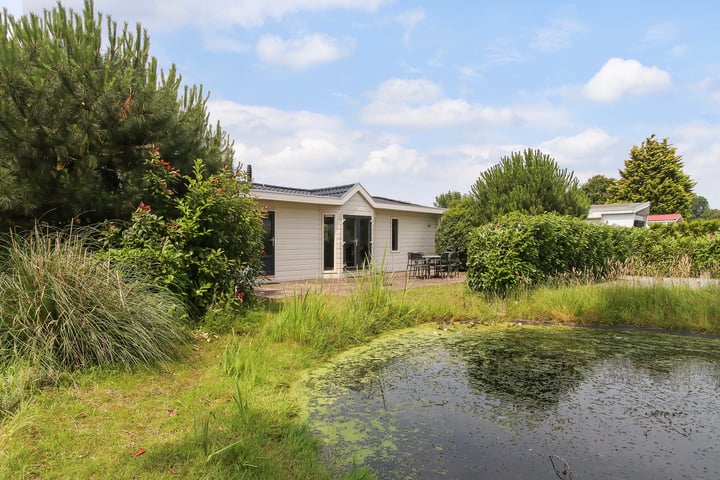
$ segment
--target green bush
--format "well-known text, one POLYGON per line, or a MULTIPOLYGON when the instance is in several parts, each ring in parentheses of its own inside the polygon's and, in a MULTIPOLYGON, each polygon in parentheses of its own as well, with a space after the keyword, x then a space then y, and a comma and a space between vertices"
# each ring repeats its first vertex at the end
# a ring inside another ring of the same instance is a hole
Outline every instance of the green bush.
POLYGON ((89 252, 78 235, 44 234, 37 230, 24 237, 11 236, 0 274, 0 366, 18 362, 27 363, 42 372, 98 366, 132 367, 149 364, 174 357, 188 338, 183 325, 185 310, 173 295, 158 287, 124 280, 118 271, 89 252))
POLYGON ((468 265, 468 284, 473 291, 504 294, 520 286, 533 286, 552 278, 579 277, 592 280, 603 278, 610 273, 625 273, 631 275, 690 277, 705 276, 720 277, 720 241, 713 235, 692 235, 670 234, 664 229, 626 228, 591 224, 578 219, 551 214, 528 216, 514 214, 478 228, 471 234, 468 265))
POLYGON ((603 277, 614 263, 624 260, 629 254, 631 246, 631 230, 594 225, 576 218, 550 214, 531 216, 514 214, 500 218, 497 222, 478 227, 471 235, 468 259, 468 285, 474 291, 503 294, 520 286, 531 286, 551 278, 570 274, 585 277, 596 278, 603 277))
POLYGON ((261 259, 263 231, 261 209, 250 195, 248 183, 243 181, 227 166, 219 173, 206 176, 203 161, 197 160, 191 177, 183 177, 159 157, 159 152, 155 151, 150 161, 156 167, 146 181, 155 198, 166 197, 166 201, 173 202, 178 213, 175 218, 165 218, 153 212, 151 205, 141 203, 133 215, 129 226, 108 225, 106 243, 109 258, 116 263, 129 265, 135 270, 144 272, 147 280, 166 287, 184 299, 194 319, 199 319, 216 302, 232 298, 242 303, 252 298, 253 288, 262 273, 261 259), (174 198, 174 189, 182 187, 187 190, 182 198, 174 198))
POLYGON ((684 222, 676 224, 651 224, 650 229, 664 236, 687 237, 714 237, 720 235, 720 219, 710 219, 706 220, 694 220, 690 222, 684 222))
POLYGON ((466 270, 468 245, 470 234, 474 227, 473 222, 473 214, 468 200, 461 200, 450 206, 442 216, 435 235, 435 247, 437 252, 451 251, 458 253, 458 259, 460 270, 466 270))
POLYGON ((634 229, 632 233, 632 252, 626 263, 627 274, 644 275, 682 277, 710 276, 716 278, 720 276, 720 241, 713 235, 696 235, 692 233, 685 235, 674 232, 668 235, 668 230, 653 228, 649 229, 634 229))

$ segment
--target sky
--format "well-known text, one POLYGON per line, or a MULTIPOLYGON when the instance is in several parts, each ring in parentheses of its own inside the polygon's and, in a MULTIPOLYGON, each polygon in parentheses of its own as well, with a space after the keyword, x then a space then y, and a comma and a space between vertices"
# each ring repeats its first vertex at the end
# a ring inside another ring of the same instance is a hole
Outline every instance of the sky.
MULTIPOLYGON (((252 165, 255 182, 302 188, 317 188, 360 182, 370 194, 431 206, 437 195, 450 191, 468 193, 480 174, 509 154, 529 148, 541 150, 583 182, 597 174, 618 178, 631 149, 653 134, 675 146, 684 163, 684 171, 696 182, 695 193, 707 198, 712 209, 720 206, 720 2, 713 1, 515 1, 491 2, 475 0, 95 0, 95 9, 119 23, 140 24, 149 32, 150 52, 164 70, 175 64, 186 85, 202 85, 209 94, 208 113, 233 139, 237 165, 252 165)), ((0 1, 15 16, 54 7, 56 0, 0 1)), ((66 0, 62 5, 81 11, 82 0, 66 0)))

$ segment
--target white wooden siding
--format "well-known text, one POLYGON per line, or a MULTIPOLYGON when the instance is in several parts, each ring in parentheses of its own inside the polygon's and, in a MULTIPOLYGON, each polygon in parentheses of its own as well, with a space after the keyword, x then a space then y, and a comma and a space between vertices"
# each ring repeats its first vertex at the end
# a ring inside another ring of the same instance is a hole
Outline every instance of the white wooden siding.
POLYGON ((385 259, 385 270, 393 272, 406 270, 407 251, 421 251, 425 253, 434 253, 434 241, 439 215, 389 210, 375 210, 359 192, 342 205, 337 207, 333 206, 277 201, 262 201, 266 208, 275 212, 275 274, 271 278, 276 281, 300 280, 343 275, 343 215, 368 216, 372 218, 372 254, 378 266, 385 259), (326 215, 335 215, 335 271, 325 272, 323 268, 323 222, 326 215), (391 252, 392 227, 392 218, 398 219, 398 251, 391 252))
POLYGON ((603 214, 601 218, 601 224, 620 226, 627 227, 633 227, 636 216, 634 213, 624 213, 620 214, 615 213, 611 214, 603 214))
POLYGON ((322 276, 322 214, 319 206, 314 205, 279 202, 266 202, 268 209, 275 211, 275 274, 272 278, 277 281, 285 281, 318 278, 322 276))
POLYGON ((407 252, 422 252, 428 254, 436 253, 434 241, 439 217, 432 215, 382 210, 376 214, 374 226, 375 238, 373 254, 378 264, 382 261, 384 254, 386 271, 405 271, 407 263, 407 252), (392 232, 392 218, 398 218, 398 251, 394 252, 391 250, 392 232))
POLYGON ((356 193, 342 206, 340 207, 339 212, 343 215, 374 216, 374 212, 372 207, 360 193, 356 193))

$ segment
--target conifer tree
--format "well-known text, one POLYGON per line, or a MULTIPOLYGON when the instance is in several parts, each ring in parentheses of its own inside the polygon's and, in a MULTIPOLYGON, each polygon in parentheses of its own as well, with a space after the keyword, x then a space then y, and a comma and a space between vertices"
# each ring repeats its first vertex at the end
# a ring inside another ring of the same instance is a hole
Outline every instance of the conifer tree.
MULTIPOLYGON (((147 172, 149 153, 159 148, 169 165, 183 173, 190 173, 195 159, 202 158, 210 174, 232 162, 232 145, 221 127, 209 125, 206 107, 207 97, 201 86, 181 87, 181 78, 174 65, 165 72, 158 70, 157 60, 149 55, 149 37, 139 24, 132 30, 126 23, 121 29, 111 18, 95 13, 93 1, 85 0, 83 11, 78 13, 58 5, 40 15, 30 14, 16 19, 5 11, 0 18, 0 228, 31 225, 37 218, 50 223, 63 224, 69 222, 93 223, 106 219, 127 219, 145 196, 143 178, 147 172)), ((159 204, 155 211, 163 212, 159 204)))
POLYGON ((569 172, 565 169, 560 169, 554 159, 538 150, 527 149, 523 152, 514 152, 509 156, 503 157, 500 162, 482 173, 480 177, 471 188, 471 194, 474 204, 475 224, 485 223, 498 216, 512 212, 519 212, 533 215, 548 212, 555 212, 562 215, 583 216, 587 214, 589 207, 588 197, 580 190, 579 183, 573 172, 569 172))
POLYGON ((651 205, 651 213, 681 213, 686 219, 691 217, 692 204, 694 196, 693 189, 695 185, 691 178, 682 171, 683 163, 680 155, 676 154, 676 148, 665 139, 658 141, 653 134, 644 141, 640 147, 634 145, 630 152, 630 158, 624 161, 625 168, 619 171, 621 179, 611 187, 610 193, 616 202, 642 202, 649 201, 651 205))

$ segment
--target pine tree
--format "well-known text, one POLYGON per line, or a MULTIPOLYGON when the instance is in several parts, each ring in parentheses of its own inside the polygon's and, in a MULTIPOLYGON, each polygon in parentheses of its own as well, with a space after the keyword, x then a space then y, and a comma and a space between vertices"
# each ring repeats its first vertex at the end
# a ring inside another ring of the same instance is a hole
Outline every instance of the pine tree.
POLYGON ((589 207, 587 196, 580 190, 578 181, 573 172, 569 172, 565 169, 560 169, 554 159, 538 150, 527 149, 523 152, 514 152, 508 157, 503 157, 500 162, 482 173, 471 189, 476 217, 475 223, 479 224, 489 221, 498 216, 512 212, 519 212, 533 215, 548 212, 555 212, 560 214, 581 217, 586 215, 589 207))
POLYGON ((38 218, 46 222, 60 224, 71 222, 92 223, 107 219, 126 219, 146 196, 143 182, 150 151, 160 150, 165 161, 183 173, 190 173, 195 158, 203 158, 210 174, 232 162, 232 146, 222 128, 208 125, 207 98, 201 87, 181 87, 181 78, 173 65, 166 73, 158 72, 157 59, 150 57, 148 36, 138 23, 133 32, 126 24, 121 30, 109 16, 104 24, 102 14, 95 15, 93 1, 87 0, 80 14, 59 5, 40 16, 32 14, 15 19, 4 10, 0 20, 0 227, 29 226, 38 218))
POLYGON ((642 202, 649 201, 651 205, 651 213, 680 213, 686 218, 690 218, 694 196, 693 189, 695 185, 691 178, 682 171, 683 165, 682 159, 676 152, 676 148, 665 139, 658 141, 653 134, 644 141, 640 147, 634 145, 630 152, 630 158, 624 161, 625 169, 619 171, 621 179, 610 188, 611 195, 616 202, 642 202))

